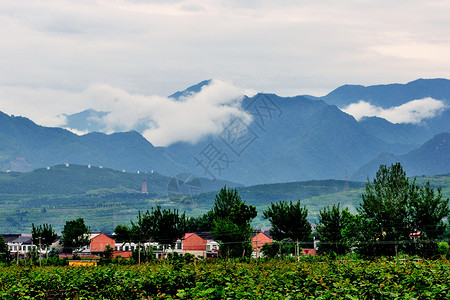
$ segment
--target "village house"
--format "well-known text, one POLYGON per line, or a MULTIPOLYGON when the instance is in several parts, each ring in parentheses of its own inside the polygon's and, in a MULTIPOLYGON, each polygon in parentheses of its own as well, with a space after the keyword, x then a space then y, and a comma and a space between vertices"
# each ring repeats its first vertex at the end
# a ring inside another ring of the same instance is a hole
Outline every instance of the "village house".
POLYGON ((186 233, 181 241, 183 253, 188 253, 198 257, 210 258, 217 257, 219 252, 219 244, 215 241, 214 241, 212 236, 210 232, 199 232, 195 233, 186 233))
POLYGON ((100 254, 104 251, 105 251, 107 245, 109 245, 113 250, 115 246, 115 241, 112 237, 112 235, 107 235, 103 233, 100 233, 90 239, 90 252, 93 254, 100 254))
POLYGON ((273 240, 268 232, 257 231, 253 231, 251 235, 252 235, 252 246, 253 250, 252 257, 258 258, 262 256, 261 249, 264 244, 269 244, 273 242, 273 240))
POLYGON ((57 246, 60 238, 59 237, 55 240, 53 244, 48 247, 41 246, 40 251, 39 250, 39 246, 32 243, 32 234, 2 234, 3 237, 7 245, 9 252, 14 255, 18 255, 23 258, 30 252, 35 251, 39 251, 42 255, 46 253, 57 246))
MULTIPOLYGON (((113 250, 113 257, 119 256, 123 258, 129 258, 134 250, 138 249, 139 245, 143 251, 151 247, 156 258, 163 258, 166 254, 175 252, 181 255, 188 253, 197 257, 210 258, 218 257, 219 253, 219 246, 218 242, 214 241, 210 232, 186 233, 182 238, 177 240, 174 246, 163 249, 162 245, 155 242, 144 242, 140 243, 132 242, 116 242, 114 235, 105 234, 100 232, 93 232, 89 234, 89 244, 75 251, 76 254, 86 258, 88 257, 93 258, 99 257, 105 250, 108 244, 113 250)), ((33 245, 31 234, 4 234, 3 236, 11 253, 15 255, 19 252, 19 257, 23 258, 26 254, 34 249, 38 250, 38 245, 33 245)), ((54 243, 46 249, 42 246, 41 250, 41 254, 45 254, 53 248, 61 248, 60 241, 60 236, 54 243)), ((71 257, 74 255, 61 253, 60 257, 71 257)))

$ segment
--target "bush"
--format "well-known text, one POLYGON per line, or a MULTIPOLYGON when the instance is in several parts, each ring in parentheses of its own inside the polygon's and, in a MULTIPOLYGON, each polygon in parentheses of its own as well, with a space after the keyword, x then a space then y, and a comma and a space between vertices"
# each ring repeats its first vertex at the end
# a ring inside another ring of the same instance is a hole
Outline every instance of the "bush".
POLYGON ((449 244, 446 242, 441 242, 439 243, 438 244, 438 251, 442 258, 446 258, 448 256, 449 252, 449 244))

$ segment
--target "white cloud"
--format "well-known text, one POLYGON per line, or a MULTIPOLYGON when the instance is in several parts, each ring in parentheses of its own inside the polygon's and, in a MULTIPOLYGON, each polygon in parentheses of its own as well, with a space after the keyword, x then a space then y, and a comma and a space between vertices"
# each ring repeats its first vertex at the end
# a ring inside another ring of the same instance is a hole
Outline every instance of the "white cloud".
MULTIPOLYGON (((219 94, 221 83, 178 104, 163 97, 192 84, 210 78, 225 78, 243 87, 248 86, 263 92, 271 92, 286 96, 308 93, 321 96, 342 84, 357 84, 366 85, 397 82, 405 83, 420 78, 450 78, 450 2, 441 0, 381 1, 304 1, 282 0, 278 1, 142 0, 104 0, 90 1, 48 0, 20 1, 0 0, 0 111, 17 115, 23 115, 42 125, 59 126, 66 124, 61 113, 72 114, 88 108, 113 112, 104 119, 106 131, 128 130, 142 124, 150 126, 144 135, 156 144, 166 144, 178 140, 196 141, 206 135, 216 133, 230 116, 239 115, 238 104, 212 97, 216 103, 212 104, 201 97, 209 93, 219 94), (188 112, 196 116, 194 120, 184 117, 188 112)), ((420 119, 426 109, 420 108, 420 114, 408 113, 407 121, 420 119)), ((366 105, 365 110, 373 110, 378 114, 377 109, 366 105)), ((393 120, 404 121, 397 115, 393 120)))
POLYGON ((385 109, 384 108, 375 106, 368 102, 362 100, 356 103, 351 104, 346 107, 342 108, 343 111, 353 116, 357 121, 364 117, 374 117, 374 116, 386 119, 392 123, 411 123, 418 124, 424 119, 431 118, 437 115, 447 108, 444 102, 430 98, 425 98, 423 99, 414 100, 398 106, 385 109))
POLYGON ((66 127, 62 127, 65 129, 80 136, 83 135, 87 134, 89 132, 87 131, 82 131, 75 129, 66 127))
MULTIPOLYGON (((210 84, 202 88, 200 92, 189 95, 178 100, 166 97, 132 94, 122 89, 103 84, 94 85, 80 93, 41 89, 17 88, 0 88, 0 109, 7 113, 25 116, 42 125, 51 126, 64 126, 67 120, 61 113, 72 114, 88 108, 109 113, 100 120, 105 126, 104 131, 108 133, 131 130, 143 127, 147 128, 143 134, 154 146, 165 146, 180 141, 195 143, 206 136, 219 134, 233 117, 239 117, 251 123, 251 116, 243 111, 240 106, 244 93, 251 96, 254 92, 237 87, 230 83, 219 80, 212 80, 210 84), (49 108, 42 111, 41 106, 49 108)), ((69 129, 75 133, 82 134, 78 130, 69 129)))
POLYGON ((162 1, 103 0, 93 1, 50 0, 20 1, 0 0, 0 64, 2 68, 0 75, 0 86, 13 86, 38 87, 79 91, 99 82, 140 94, 167 95, 191 83, 210 78, 226 78, 242 86, 248 85, 259 90, 290 96, 312 91, 319 96, 342 84, 355 83, 364 85, 394 82, 406 82, 419 78, 450 77, 450 62, 446 54, 450 52, 450 5, 448 1, 437 0, 423 1, 303 1, 216 1, 196 0, 162 1))

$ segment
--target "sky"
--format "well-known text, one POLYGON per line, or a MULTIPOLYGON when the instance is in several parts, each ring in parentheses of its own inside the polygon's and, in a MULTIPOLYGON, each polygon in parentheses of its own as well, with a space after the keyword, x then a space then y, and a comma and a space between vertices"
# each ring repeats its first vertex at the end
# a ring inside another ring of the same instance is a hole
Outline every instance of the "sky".
POLYGON ((375 1, 341 0, 305 1, 167 0, 97 0, 74 1, 62 0, 0 0, 0 112, 28 117, 39 124, 49 126, 60 126, 65 123, 62 114, 71 114, 90 108, 115 112, 115 122, 110 115, 110 131, 130 129, 136 121, 133 116, 149 113, 151 119, 146 137, 156 144, 165 145, 182 138, 165 137, 195 121, 188 140, 195 142, 203 135, 218 132, 222 125, 233 116, 249 117, 238 108, 241 95, 267 91, 283 96, 307 95, 322 96, 343 84, 370 85, 392 83, 405 83, 420 78, 450 78, 450 1, 444 0, 375 1), (199 115, 202 95, 192 95, 192 104, 186 109, 187 98, 178 103, 166 97, 171 94, 206 79, 215 79, 206 93, 209 106, 199 115), (219 94, 229 89, 227 100, 219 94))

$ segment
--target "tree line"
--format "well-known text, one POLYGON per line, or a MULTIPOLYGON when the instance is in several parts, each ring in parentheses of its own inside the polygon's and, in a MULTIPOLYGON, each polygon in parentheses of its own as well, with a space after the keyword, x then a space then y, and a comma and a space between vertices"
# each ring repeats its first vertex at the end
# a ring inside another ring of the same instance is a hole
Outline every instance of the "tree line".
MULTIPOLYGON (((365 191, 362 195, 362 201, 355 214, 341 208, 339 203, 320 211, 314 236, 319 240, 318 247, 319 254, 339 255, 354 252, 366 257, 381 256, 397 256, 402 253, 432 257, 439 252, 438 243, 448 226, 444 221, 449 215, 449 198, 444 198, 440 187, 436 190, 430 187, 429 182, 422 186, 417 185, 415 179, 408 179, 399 162, 390 166, 381 165, 373 180, 366 183, 365 191)), ((173 246, 187 232, 210 231, 214 239, 219 243, 221 256, 231 258, 252 256, 251 236, 253 229, 250 222, 257 216, 256 208, 245 203, 236 190, 224 187, 215 196, 215 201, 211 210, 201 216, 188 218, 177 210, 164 209, 159 206, 138 214, 130 226, 118 225, 114 230, 116 241, 124 243, 158 242, 165 249, 173 246)), ((263 246, 264 255, 271 257, 292 253, 298 256, 300 252, 299 242, 305 241, 312 236, 312 225, 307 219, 309 210, 298 201, 294 202, 279 201, 270 205, 263 213, 263 217, 271 223, 270 234, 275 242, 263 246)), ((71 252, 88 244, 90 228, 84 224, 84 219, 79 219, 66 222, 62 234, 63 252, 71 252)), ((33 226, 33 244, 39 242, 43 245, 50 245, 56 236, 50 225, 46 224, 37 227, 33 226)), ((143 259, 151 257, 151 253, 142 253, 143 259)), ((140 245, 136 251, 141 251, 140 245)))
POLYGON ((352 251, 365 256, 397 256, 401 253, 426 257, 432 257, 438 254, 438 242, 441 237, 442 239, 448 225, 443 221, 449 217, 449 198, 443 198, 441 189, 433 190, 428 182, 423 186, 417 185, 415 179, 409 180, 399 162, 388 167, 384 165, 381 166, 372 182, 368 181, 357 214, 352 214, 346 209, 340 209, 339 204, 328 207, 321 211, 319 215, 319 224, 316 229, 320 238, 319 249, 321 253, 345 254, 352 251))

